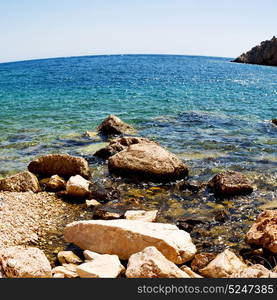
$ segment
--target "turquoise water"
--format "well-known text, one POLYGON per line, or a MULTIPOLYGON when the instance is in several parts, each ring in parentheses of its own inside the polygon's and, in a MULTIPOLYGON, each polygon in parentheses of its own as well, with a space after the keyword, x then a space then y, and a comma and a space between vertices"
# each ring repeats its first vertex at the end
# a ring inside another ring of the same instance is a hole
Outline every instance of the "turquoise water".
POLYGON ((108 114, 114 113, 140 130, 138 134, 155 139, 192 164, 195 158, 194 153, 198 157, 196 169, 203 164, 203 155, 217 159, 213 166, 220 167, 233 166, 241 168, 276 171, 276 138, 277 130, 267 120, 277 116, 277 68, 232 63, 226 58, 159 55, 114 55, 49 59, 0 64, 0 101, 1 105, 0 118, 0 175, 25 168, 27 163, 32 157, 50 152, 64 152, 75 153, 80 147, 89 145, 93 142, 77 136, 88 130, 93 130, 108 114))

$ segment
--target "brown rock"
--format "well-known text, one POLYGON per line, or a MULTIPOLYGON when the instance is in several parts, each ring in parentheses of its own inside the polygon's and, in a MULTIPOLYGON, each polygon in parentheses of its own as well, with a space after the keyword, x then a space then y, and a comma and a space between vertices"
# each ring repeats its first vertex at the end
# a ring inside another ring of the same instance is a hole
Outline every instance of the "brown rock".
POLYGON ((133 254, 129 259, 127 268, 126 273, 126 277, 131 278, 189 278, 191 277, 184 272, 180 269, 173 263, 165 258, 165 256, 154 247, 146 247, 143 251, 133 254))
POLYGON ((126 149, 110 157, 108 161, 108 167, 110 172, 116 174, 127 177, 131 177, 140 178, 144 180, 159 181, 169 181, 184 178, 188 175, 188 167, 175 155, 158 145, 153 143, 138 143, 130 146, 126 149))
POLYGON ((0 189, 1 191, 20 192, 26 192, 30 191, 34 192, 38 192, 40 189, 39 183, 37 177, 33 174, 30 172, 26 171, 24 172, 18 173, 9 177, 0 180, 0 189))
POLYGON ((244 53, 234 60, 235 61, 233 62, 254 64, 265 65, 277 66, 277 39, 275 36, 270 40, 263 41, 260 45, 254 47, 249 51, 245 53, 244 53))
POLYGON ((45 188, 48 191, 55 192, 63 190, 65 190, 66 185, 66 181, 64 179, 57 175, 54 175, 49 178, 49 181, 46 183, 45 188))
POLYGON ((191 267, 193 271, 198 272, 199 272, 200 269, 202 269, 208 265, 210 261, 212 261, 216 256, 216 254, 212 253, 199 253, 201 254, 196 254, 193 259, 191 263, 191 267))
POLYGON ((244 195, 252 193, 253 189, 253 188, 250 182, 245 175, 239 172, 231 171, 227 171, 220 173, 215 176, 210 180, 208 184, 209 188, 213 191, 215 195, 225 197, 236 195, 244 195))
POLYGON ((261 213, 258 217, 256 221, 252 226, 248 232, 246 236, 247 242, 251 244, 259 245, 265 248, 266 248, 275 254, 277 254, 277 210, 266 210, 261 213))
POLYGON ((107 159, 112 156, 121 151, 125 150, 129 146, 134 144, 145 143, 152 143, 156 144, 155 142, 148 140, 150 139, 139 137, 124 137, 120 138, 117 138, 112 140, 109 144, 109 145, 95 152, 94 156, 101 157, 99 158, 107 159))
POLYGON ((11 278, 50 278, 52 277, 50 264, 45 255, 40 249, 31 247, 26 248, 21 246, 12 246, 14 247, 2 248, 0 251, 0 262, 3 271, 6 277, 11 278))
POLYGON ((74 252, 70 251, 60 251, 57 256, 58 259, 61 264, 78 264, 82 263, 82 261, 74 252))
POLYGON ((245 268, 244 268, 236 272, 231 274, 229 277, 234 278, 277 278, 277 274, 267 269, 263 266, 259 264, 256 264, 249 267, 245 268))
POLYGON ((121 119, 114 115, 110 115, 98 126, 97 130, 101 133, 105 135, 114 135, 127 134, 134 133, 134 128, 129 125, 121 120, 121 119))
POLYGON ((89 190, 90 184, 90 182, 79 175, 75 175, 77 176, 71 176, 66 185, 66 190, 68 195, 72 197, 77 197, 82 198, 87 197, 90 193, 90 188, 89 190))
POLYGON ((30 172, 44 176, 48 176, 57 175, 68 178, 68 177, 76 175, 80 175, 85 178, 88 179, 91 175, 88 163, 84 158, 73 156, 66 154, 51 154, 42 156, 33 161, 29 164, 28 168, 30 172))
POLYGON ((180 230, 175 226, 170 224, 156 223, 131 220, 120 219, 118 220, 102 220, 80 221, 69 224, 65 227, 64 236, 66 241, 73 243, 82 249, 94 251, 103 254, 113 254, 118 255, 120 259, 128 259, 131 255, 140 251, 149 246, 155 246, 166 258, 175 263, 180 264, 192 259, 196 252, 196 248, 192 241, 190 236, 187 232, 180 230))

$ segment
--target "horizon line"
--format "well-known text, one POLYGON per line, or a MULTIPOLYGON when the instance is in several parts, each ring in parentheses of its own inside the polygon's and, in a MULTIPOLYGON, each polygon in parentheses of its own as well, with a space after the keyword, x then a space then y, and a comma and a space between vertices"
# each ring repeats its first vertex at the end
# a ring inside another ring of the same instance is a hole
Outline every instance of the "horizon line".
POLYGON ((205 55, 185 54, 175 54, 161 53, 157 54, 153 53, 117 53, 119 54, 114 53, 112 54, 90 54, 82 55, 62 56, 53 57, 39 58, 30 58, 17 60, 5 61, 1 62, 0 60, 0 65, 3 64, 16 63, 34 61, 44 60, 59 59, 75 58, 84 57, 90 57, 109 56, 148 56, 146 55, 153 56, 180 56, 201 57, 222 58, 230 59, 234 59, 234 57, 217 56, 209 55, 205 55))

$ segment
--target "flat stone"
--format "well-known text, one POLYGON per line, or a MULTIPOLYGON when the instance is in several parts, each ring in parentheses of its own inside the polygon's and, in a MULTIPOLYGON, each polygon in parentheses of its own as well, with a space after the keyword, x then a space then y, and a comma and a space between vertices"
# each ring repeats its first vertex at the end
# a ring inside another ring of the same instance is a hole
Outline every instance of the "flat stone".
POLYGON ((155 221, 157 216, 158 210, 147 211, 141 210, 127 210, 124 215, 125 219, 130 220, 139 220, 147 222, 153 222, 155 221))
POLYGON ((78 197, 82 198, 87 197, 90 193, 90 188, 89 190, 90 184, 90 182, 79 175, 75 175, 77 176, 71 176, 66 185, 66 190, 68 195, 74 197, 78 197))
POLYGON ((189 278, 191 277, 181 270, 173 263, 165 258, 165 256, 154 247, 150 247, 146 247, 143 251, 133 254, 129 259, 127 268, 126 273, 126 277, 131 278, 189 278))
POLYGON ((118 255, 120 259, 128 259, 131 255, 140 251, 149 246, 154 246, 169 260, 178 264, 191 260, 196 252, 196 248, 191 239, 189 233, 178 229, 175 225, 159 223, 155 223, 132 220, 118 219, 120 220, 102 220, 78 221, 67 225, 64 231, 65 241, 73 243, 82 249, 94 251, 103 254, 113 254, 118 255))
POLYGON ((52 269, 52 273, 54 278, 74 278, 78 277, 78 275, 76 269, 77 269, 77 265, 71 264, 63 264, 62 266, 58 266, 52 269), (59 274, 58 276, 56 275, 59 274))

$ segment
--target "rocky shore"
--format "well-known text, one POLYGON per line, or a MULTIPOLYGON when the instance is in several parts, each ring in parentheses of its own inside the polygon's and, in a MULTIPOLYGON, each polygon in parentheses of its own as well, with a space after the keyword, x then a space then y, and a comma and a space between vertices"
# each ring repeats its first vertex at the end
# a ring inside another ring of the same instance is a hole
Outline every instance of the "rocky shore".
MULTIPOLYGON (((277 253, 277 210, 267 210, 254 217, 244 240, 250 245, 246 256, 235 252, 226 245, 220 252, 208 253, 199 248, 197 238, 191 235, 192 228, 203 223, 202 219, 181 219, 174 224, 159 220, 159 210, 148 209, 134 197, 122 205, 116 189, 99 189, 94 181, 94 172, 85 158, 63 154, 47 154, 30 162, 27 170, 0 180, 0 277, 63 278, 114 278, 118 277, 135 278, 219 278, 242 277, 246 278, 277 277, 276 257, 277 253), (270 268, 264 264, 265 260, 270 263, 270 268)), ((111 176, 130 182, 149 182, 173 185, 181 191, 187 191, 196 195, 202 189, 216 196, 219 202, 235 196, 246 197, 255 191, 255 187, 246 174, 231 170, 225 170, 217 173, 207 182, 200 182, 189 177, 191 171, 187 165, 175 155, 157 143, 146 138, 134 136, 136 130, 115 116, 111 115, 98 126, 98 136, 107 140, 108 144, 95 152, 95 158, 102 160, 111 176)), ((224 220, 226 212, 222 211, 215 217, 217 221, 224 220)))

